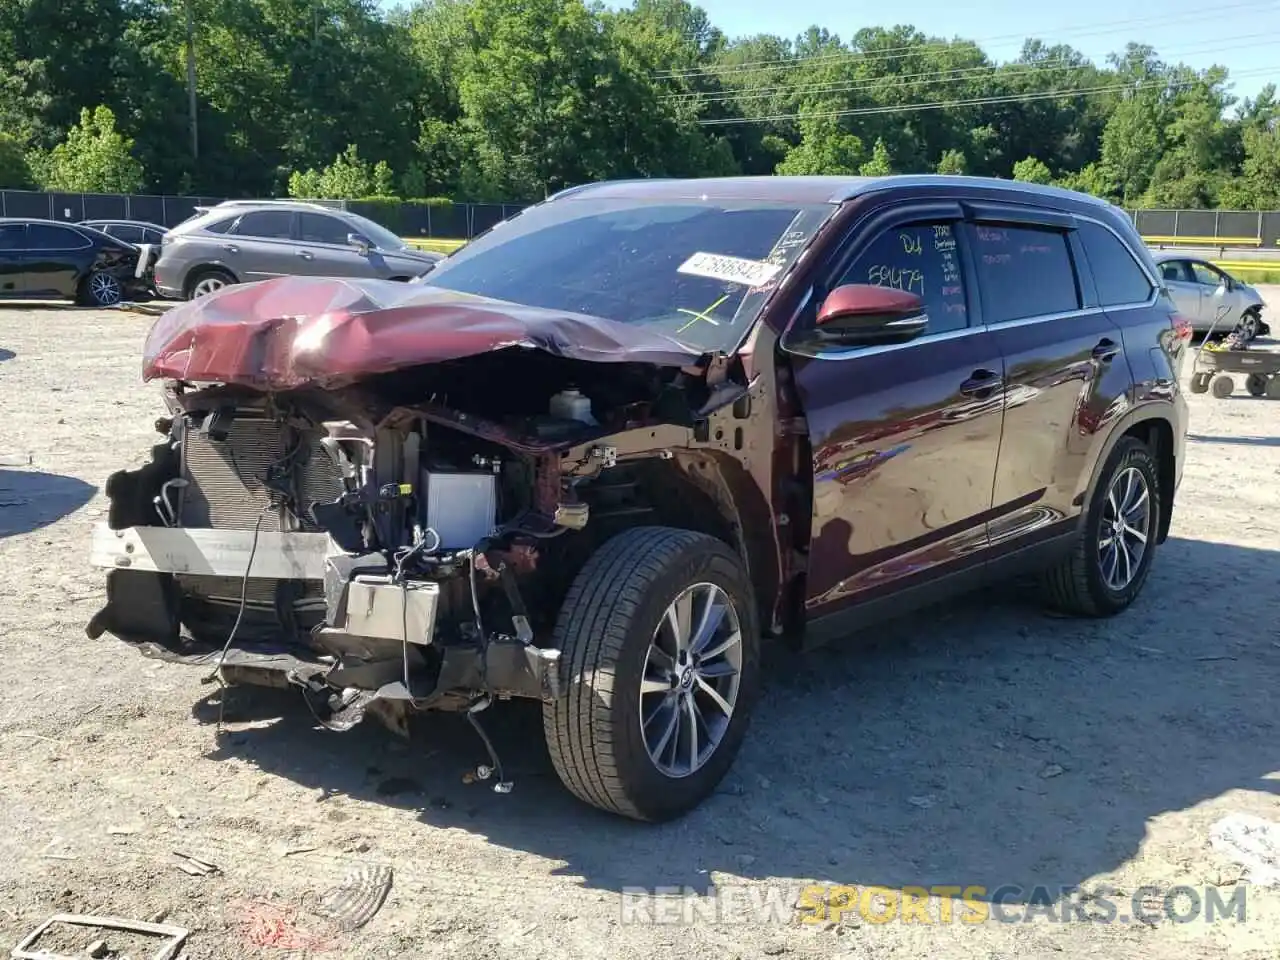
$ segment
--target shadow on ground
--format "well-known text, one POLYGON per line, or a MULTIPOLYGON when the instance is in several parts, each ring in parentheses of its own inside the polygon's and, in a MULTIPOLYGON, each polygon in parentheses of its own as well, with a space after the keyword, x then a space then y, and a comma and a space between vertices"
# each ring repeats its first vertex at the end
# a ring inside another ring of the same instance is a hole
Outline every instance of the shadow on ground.
POLYGON ((0 363, 14 358, 16 355, 14 351, 0 347, 0 363))
MULTIPOLYGON (((563 862, 562 872, 609 891, 629 886, 709 885, 709 870, 747 878, 790 877, 849 884, 1063 887, 1112 870, 1135 855, 1150 819, 1239 789, 1278 792, 1280 782, 1262 779, 1279 767, 1273 694, 1280 676, 1280 649, 1273 626, 1280 614, 1280 553, 1174 538, 1163 547, 1143 598, 1130 612, 1107 622, 1048 618, 1009 589, 903 620, 866 641, 800 658, 777 653, 744 750, 718 794, 682 821, 657 827, 631 823, 586 808, 561 789, 543 746, 538 705, 501 705, 485 721, 516 787, 505 797, 461 777, 486 755, 464 719, 445 715, 423 719, 420 743, 406 746, 373 724, 331 736, 315 728, 300 702, 271 691, 231 690, 227 719, 285 714, 285 723, 225 736, 214 758, 239 757, 310 788, 417 811, 423 822, 473 831, 490 842, 563 862), (1205 571, 1219 584, 1245 583, 1249 589, 1205 590, 1205 571)), ((202 701, 195 715, 212 722, 218 707, 202 701)))
POLYGON ((27 533, 53 523, 83 506, 90 500, 96 491, 95 487, 75 478, 32 470, 18 470, 0 469, 0 538, 27 533))
POLYGON ((1220 436, 1188 434, 1187 440, 1194 442, 1219 444, 1270 447, 1280 447, 1280 436, 1265 437, 1255 436, 1220 436))

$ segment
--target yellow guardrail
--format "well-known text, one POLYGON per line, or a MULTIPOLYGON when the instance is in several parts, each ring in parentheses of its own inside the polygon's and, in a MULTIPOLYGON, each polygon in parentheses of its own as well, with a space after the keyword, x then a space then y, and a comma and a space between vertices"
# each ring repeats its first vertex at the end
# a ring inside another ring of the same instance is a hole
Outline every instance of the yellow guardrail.
POLYGON ((1261 247, 1263 242, 1261 237, 1209 237, 1187 236, 1142 236, 1145 243, 1154 244, 1204 246, 1248 246, 1261 247))
POLYGON ((404 241, 411 246, 420 249, 448 254, 453 252, 466 244, 467 240, 443 238, 413 237, 402 237, 404 241))

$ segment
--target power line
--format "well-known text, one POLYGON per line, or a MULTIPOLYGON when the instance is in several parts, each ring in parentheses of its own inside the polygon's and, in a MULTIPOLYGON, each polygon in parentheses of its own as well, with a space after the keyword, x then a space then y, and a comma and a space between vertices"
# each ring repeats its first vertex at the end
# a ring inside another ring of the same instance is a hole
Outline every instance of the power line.
MULTIPOLYGON (((651 76, 655 79, 679 79, 701 75, 743 72, 757 72, 771 67, 785 70, 833 60, 854 59, 870 60, 895 58, 904 53, 935 49, 944 49, 963 44, 976 46, 1010 40, 1029 39, 1028 32, 995 36, 973 40, 962 39, 931 41, 865 51, 850 50, 804 57, 794 56, 732 64, 708 64, 690 68, 656 72, 651 76)), ((1254 0, 1244 0, 1233 4, 1222 5, 1212 9, 1158 17, 1132 18, 1096 24, 1085 30, 1075 27, 1066 27, 1051 31, 1041 31, 1046 35, 1084 37, 1122 32, 1134 25, 1175 23, 1183 20, 1218 19, 1221 12, 1245 8, 1269 8, 1277 6, 1273 0, 1259 4, 1254 0)))
MULTIPOLYGON (((727 90, 709 94, 685 92, 662 95, 662 99, 683 103, 703 104, 768 98, 776 95, 829 94, 853 91, 873 86, 880 90, 980 79, 984 77, 1019 78, 1074 69, 1098 69, 1095 65, 1063 58, 1027 64, 987 65, 908 74, 887 74, 819 84, 783 85, 762 88, 727 90)), ((1206 53, 1236 50, 1274 44, 1273 39, 1252 34, 1253 42, 1243 42, 1249 37, 1243 37, 1205 49, 1194 49, 1183 52, 1206 53)), ((1141 63, 1140 56, 1121 58, 1121 63, 1141 63)))
MULTIPOLYGON (((1056 99, 1104 93, 1130 91, 1149 88, 1176 89, 1195 85, 1199 80, 1170 81, 1117 83, 1102 86, 999 96, 950 100, 919 104, 887 105, 873 107, 817 112, 806 112, 760 117, 742 117, 698 120, 699 125, 724 125, 740 123, 762 123, 809 119, 833 118, 927 111, 927 110, 1056 99)), ((1242 77, 1275 73, 1273 68, 1259 68, 1240 72, 1235 76, 1242 77)))

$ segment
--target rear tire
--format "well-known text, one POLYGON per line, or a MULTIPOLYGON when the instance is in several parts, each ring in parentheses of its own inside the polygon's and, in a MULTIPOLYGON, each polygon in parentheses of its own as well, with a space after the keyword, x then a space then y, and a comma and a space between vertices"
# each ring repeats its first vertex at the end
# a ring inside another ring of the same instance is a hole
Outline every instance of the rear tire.
POLYGON ((1135 437, 1122 437, 1108 457, 1082 523, 1077 545, 1071 554, 1045 573, 1043 584, 1046 602, 1054 609, 1067 615, 1098 618, 1116 615, 1131 605, 1143 588, 1153 559, 1163 506, 1156 462, 1147 446, 1135 437), (1127 519, 1127 529, 1118 531, 1115 525, 1117 511, 1127 519), (1135 547, 1142 547, 1139 557, 1134 557, 1135 547))
POLYGON ((193 300, 217 291, 223 287, 236 283, 236 279, 229 272, 219 268, 203 268, 192 273, 187 281, 185 295, 187 300, 193 300))
POLYGON ((544 734, 554 766, 564 785, 581 800, 609 812, 640 821, 663 822, 685 814, 712 793, 732 765, 746 732, 759 685, 759 633, 754 592, 737 556, 722 542, 705 534, 665 527, 639 527, 612 537, 593 555, 575 579, 560 612, 556 629, 565 695, 543 706, 544 734), (698 631, 704 610, 719 612, 715 630, 698 631), (672 616, 688 641, 679 646, 672 616), (689 605, 677 607, 677 600, 689 596, 689 605))
POLYGON ((1267 394, 1268 380, 1266 376, 1259 374, 1251 374, 1247 377, 1245 385, 1247 391, 1251 396, 1258 397, 1263 397, 1267 394))
POLYGON ((1234 392, 1234 382, 1230 376, 1220 375, 1212 380, 1211 389, 1214 397, 1221 399, 1229 397, 1234 392))

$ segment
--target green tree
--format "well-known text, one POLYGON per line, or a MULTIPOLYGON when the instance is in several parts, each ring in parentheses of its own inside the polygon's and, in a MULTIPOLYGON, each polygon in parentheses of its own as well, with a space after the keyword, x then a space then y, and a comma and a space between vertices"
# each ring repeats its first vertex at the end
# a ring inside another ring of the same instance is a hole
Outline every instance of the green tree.
POLYGON ((877 139, 874 145, 871 158, 860 166, 859 173, 864 176, 885 176, 894 172, 890 155, 887 147, 883 139, 877 139))
POLYGON ((32 184, 32 177, 25 153, 17 138, 0 131, 0 189, 28 189, 32 184))
POLYGON ((961 175, 967 173, 967 160, 962 150, 950 149, 943 152, 936 167, 936 171, 940 174, 961 175))
POLYGON ((116 130, 114 113, 104 105, 91 110, 86 108, 81 111, 79 123, 68 131, 66 138, 48 153, 35 155, 33 165, 36 178, 43 189, 73 192, 127 193, 140 192, 144 183, 144 171, 139 161, 132 156, 133 140, 123 136, 116 130))
POLYGON ((1013 165, 1013 179, 1020 181, 1039 184, 1051 184, 1053 179, 1051 172, 1047 165, 1037 158, 1029 156, 1013 165))
POLYGON ((821 117, 801 121, 802 141, 790 150, 776 168, 778 175, 855 175, 866 158, 864 147, 859 137, 841 130, 835 118, 821 117))

